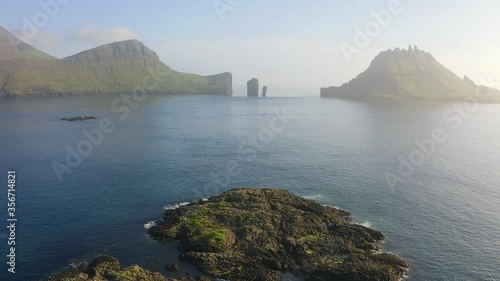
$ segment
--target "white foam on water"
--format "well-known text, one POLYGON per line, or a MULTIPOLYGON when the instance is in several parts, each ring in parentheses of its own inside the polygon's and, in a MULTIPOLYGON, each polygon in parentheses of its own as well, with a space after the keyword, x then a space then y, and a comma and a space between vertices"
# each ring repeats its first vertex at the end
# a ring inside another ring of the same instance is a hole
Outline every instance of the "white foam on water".
POLYGON ((173 210, 186 205, 190 204, 192 202, 182 202, 180 203, 170 204, 163 207, 164 210, 173 210))
POLYGON ((334 205, 322 204, 323 206, 333 208, 339 210, 348 212, 346 211, 348 210, 343 209, 340 207, 334 205))
POLYGON ((144 224, 144 228, 147 229, 151 228, 152 226, 156 226, 157 222, 156 224, 156 221, 152 220, 144 224))
POLYGON ((372 225, 371 224, 369 221, 365 221, 365 222, 358 224, 363 226, 365 227, 370 228, 371 228, 372 225))
POLYGON ((320 194, 314 194, 310 195, 304 196, 304 198, 313 200, 314 199, 320 198, 324 196, 320 194))

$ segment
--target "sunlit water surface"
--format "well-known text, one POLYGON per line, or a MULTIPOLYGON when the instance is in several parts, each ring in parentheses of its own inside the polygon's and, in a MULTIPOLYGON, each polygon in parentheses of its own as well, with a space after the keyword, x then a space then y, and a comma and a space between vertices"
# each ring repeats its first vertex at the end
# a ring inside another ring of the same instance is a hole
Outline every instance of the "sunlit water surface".
MULTIPOLYGON (((411 263, 410 280, 498 280, 500 273, 500 178, 498 162, 500 158, 500 105, 481 105, 468 117, 461 117, 461 124, 444 119, 443 114, 456 106, 450 103, 398 102, 394 101, 360 102, 312 97, 284 98, 211 97, 207 96, 151 96, 130 110, 129 117, 120 120, 124 111, 114 112, 110 109, 114 97, 78 97, 0 100, 0 144, 1 148, 0 179, 4 186, 0 190, 2 215, 6 219, 6 174, 8 169, 15 169, 17 174, 17 274, 7 274, 5 254, 2 259, 1 280, 38 280, 72 263, 88 260, 100 253, 117 256, 124 266, 138 264, 148 269, 165 273, 164 265, 177 260, 176 245, 154 242, 147 237, 144 223, 161 217, 164 206, 194 200, 237 187, 279 187, 320 202, 349 210, 358 222, 382 231, 388 237, 383 250, 399 254, 411 263), (64 173, 61 182, 56 176, 52 163, 66 164, 67 147, 75 148, 85 137, 81 131, 97 129, 104 118, 109 118, 115 128, 77 165, 64 173), (429 139, 436 128, 446 134, 446 141, 437 145, 420 165, 413 165, 411 176, 391 187, 386 178, 389 173, 397 176, 401 157, 408 159, 418 148, 415 141, 429 139), (81 122, 65 122, 58 119, 77 115, 95 115, 98 120, 81 122), (276 111, 288 115, 287 123, 278 130, 271 123, 276 111), (227 163, 238 163, 242 169, 239 174, 227 174, 227 163), (258 139, 258 147, 250 158, 248 141, 258 139), (212 177, 218 177, 220 186, 211 184, 212 177)), ((6 252, 7 228, 1 227, 2 254, 6 252)), ((181 263, 180 275, 196 272, 189 265, 181 263)))

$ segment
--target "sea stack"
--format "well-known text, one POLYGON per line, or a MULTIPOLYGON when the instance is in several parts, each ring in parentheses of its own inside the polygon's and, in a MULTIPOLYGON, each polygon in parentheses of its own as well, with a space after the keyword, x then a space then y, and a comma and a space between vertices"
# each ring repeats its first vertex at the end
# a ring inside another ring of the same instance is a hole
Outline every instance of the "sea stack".
POLYGON ((265 97, 266 97, 267 90, 267 86, 263 86, 262 91, 262 96, 265 97))
POLYGON ((247 96, 258 96, 259 87, 259 83, 258 79, 254 78, 253 78, 247 82, 247 96))

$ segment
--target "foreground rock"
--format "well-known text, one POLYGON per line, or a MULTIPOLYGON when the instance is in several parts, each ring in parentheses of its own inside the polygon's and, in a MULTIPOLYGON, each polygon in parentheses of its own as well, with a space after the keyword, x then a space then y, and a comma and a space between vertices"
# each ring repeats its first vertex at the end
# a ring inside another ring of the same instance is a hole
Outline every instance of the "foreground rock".
POLYGON ((69 121, 80 121, 93 120, 97 119, 93 116, 76 116, 78 117, 67 118, 63 118, 60 120, 69 121))
POLYGON ((395 255, 377 252, 380 242, 385 238, 380 232, 353 223, 348 212, 319 204, 313 201, 296 196, 284 190, 248 188, 232 190, 204 201, 203 200, 172 210, 167 210, 163 219, 148 230, 151 235, 156 240, 180 240, 181 259, 191 262, 203 272, 213 276, 233 281, 244 280, 258 280, 267 281, 280 280, 285 271, 305 276, 305 280, 384 280, 388 281, 399 280, 407 273, 408 263, 395 255))
POLYGON ((145 280, 152 281, 179 281, 210 280, 208 279, 195 279, 189 278, 175 279, 167 278, 161 274, 156 272, 150 272, 136 265, 121 270, 119 261, 115 258, 108 256, 99 256, 89 264, 83 263, 77 267, 68 269, 56 275, 47 278, 46 281, 103 281, 107 280, 120 281, 141 281, 145 280))

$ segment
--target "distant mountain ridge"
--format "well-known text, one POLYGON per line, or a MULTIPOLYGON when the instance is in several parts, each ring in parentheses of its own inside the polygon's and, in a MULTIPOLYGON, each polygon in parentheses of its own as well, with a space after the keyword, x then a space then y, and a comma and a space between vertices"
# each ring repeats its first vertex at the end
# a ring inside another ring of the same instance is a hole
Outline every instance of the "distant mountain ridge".
POLYGON ((15 35, 0 27, 0 97, 12 98, 17 97, 57 96, 120 93, 130 93, 134 91, 141 91, 149 93, 178 94, 199 94, 232 95, 232 74, 228 73, 206 76, 177 72, 162 62, 156 53, 137 40, 130 40, 103 45, 62 59, 58 59, 44 53, 24 43, 14 46, 10 37, 15 35))
POLYGON ((148 58, 154 60, 159 60, 157 54, 148 48, 136 39, 124 41, 119 42, 119 44, 115 43, 103 45, 89 50, 84 51, 68 57, 64 60, 83 61, 104 61, 117 59, 130 60, 140 58, 148 58))
POLYGON ((487 91, 492 93, 491 99, 500 101, 500 91, 483 86, 478 86, 470 79, 466 76, 462 79, 439 63, 431 54, 410 46, 408 50, 397 48, 393 50, 383 51, 373 59, 369 67, 355 78, 339 87, 321 88, 321 97, 356 98, 376 97, 397 98, 445 99, 461 99, 473 96, 478 91, 482 92, 487 91))
POLYGON ((6 60, 26 58, 24 59, 46 59, 48 60, 56 58, 36 49, 28 44, 25 43, 12 34, 4 28, 0 26, 0 61, 6 60))

